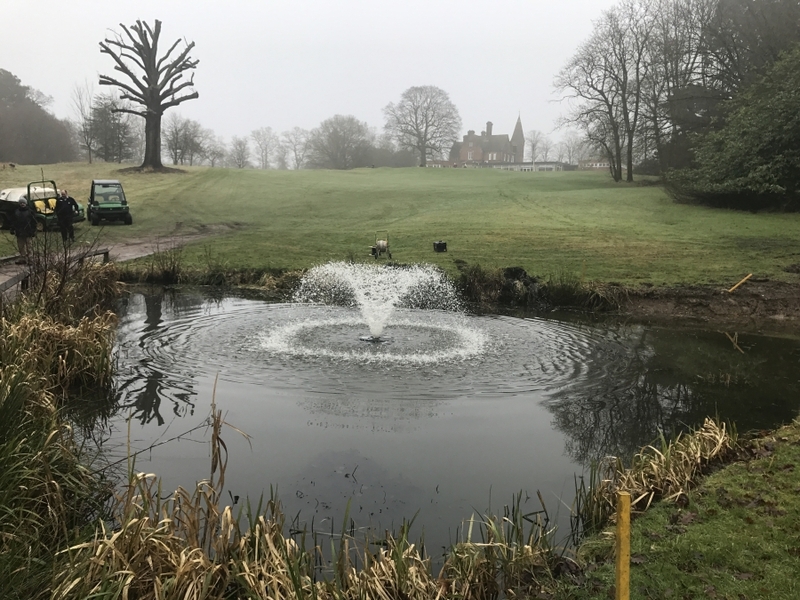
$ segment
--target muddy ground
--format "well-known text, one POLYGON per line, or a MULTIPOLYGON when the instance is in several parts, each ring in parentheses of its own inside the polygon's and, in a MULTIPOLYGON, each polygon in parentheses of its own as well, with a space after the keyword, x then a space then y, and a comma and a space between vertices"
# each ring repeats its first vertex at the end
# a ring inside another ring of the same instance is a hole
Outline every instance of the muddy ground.
POLYGON ((631 291, 620 312, 624 315, 640 320, 657 323, 669 321, 673 323, 677 319, 693 325, 704 325, 748 331, 761 331, 767 333, 800 334, 800 282, 794 284, 752 278, 730 293, 727 288, 715 286, 692 286, 661 288, 642 288, 631 291))

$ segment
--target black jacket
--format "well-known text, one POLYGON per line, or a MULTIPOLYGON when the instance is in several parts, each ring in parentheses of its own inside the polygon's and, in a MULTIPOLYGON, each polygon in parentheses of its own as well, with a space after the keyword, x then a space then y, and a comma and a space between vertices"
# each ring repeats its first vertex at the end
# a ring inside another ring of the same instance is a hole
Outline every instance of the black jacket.
POLYGON ((18 206, 13 215, 13 226, 14 232, 17 237, 35 237, 36 233, 37 225, 35 214, 29 207, 22 207, 18 206))
POLYGON ((68 223, 72 221, 74 213, 78 212, 78 205, 74 198, 70 197, 59 196, 56 201, 55 208, 55 212, 59 223, 68 223))

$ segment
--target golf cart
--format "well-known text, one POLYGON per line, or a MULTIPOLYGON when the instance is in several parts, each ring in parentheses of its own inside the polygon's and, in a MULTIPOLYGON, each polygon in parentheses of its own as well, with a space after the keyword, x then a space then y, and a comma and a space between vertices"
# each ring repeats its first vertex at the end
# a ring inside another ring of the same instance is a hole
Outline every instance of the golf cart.
POLYGON ((132 224, 132 219, 122 185, 119 180, 93 180, 89 197, 88 218, 93 226, 99 225, 101 220, 112 221, 120 221, 127 225, 132 224))
MULTIPOLYGON (((27 200, 28 205, 34 209, 37 222, 38 231, 57 229, 58 225, 55 210, 55 204, 58 193, 55 181, 51 180, 44 180, 30 183, 26 187, 10 188, 0 191, 0 227, 7 230, 13 221, 13 215, 19 200, 23 199, 27 200)), ((78 211, 73 214, 73 222, 76 223, 85 220, 85 213, 83 207, 79 204, 78 211)))

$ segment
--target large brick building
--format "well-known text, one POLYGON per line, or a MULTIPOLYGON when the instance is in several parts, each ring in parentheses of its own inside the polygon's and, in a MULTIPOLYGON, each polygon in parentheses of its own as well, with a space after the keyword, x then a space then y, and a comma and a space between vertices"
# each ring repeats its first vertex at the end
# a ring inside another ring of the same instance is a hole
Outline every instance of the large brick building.
POLYGON ((518 117, 514 131, 510 138, 507 134, 493 134, 493 122, 487 122, 485 130, 478 135, 474 130, 469 130, 461 142, 456 142, 450 151, 449 162, 455 167, 486 166, 505 164, 522 164, 523 160, 525 141, 520 117, 518 117))

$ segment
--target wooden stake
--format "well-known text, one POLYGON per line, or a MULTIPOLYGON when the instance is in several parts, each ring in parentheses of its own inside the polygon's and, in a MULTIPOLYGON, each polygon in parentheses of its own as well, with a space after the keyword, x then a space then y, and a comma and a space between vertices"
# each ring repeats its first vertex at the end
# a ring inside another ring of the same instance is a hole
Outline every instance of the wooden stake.
POLYGON ((736 332, 734 337, 730 336, 727 332, 723 332, 725 336, 729 339, 733 345, 735 349, 737 349, 740 353, 744 354, 744 351, 739 347, 738 342, 738 332, 737 334, 736 332))
POLYGON ((732 292, 753 276, 753 273, 750 273, 735 285, 727 291, 730 293, 732 292))
POLYGON ((618 492, 616 516, 617 516, 616 539, 616 591, 615 600, 629 600, 630 596, 630 509, 631 497, 628 492, 618 492))

